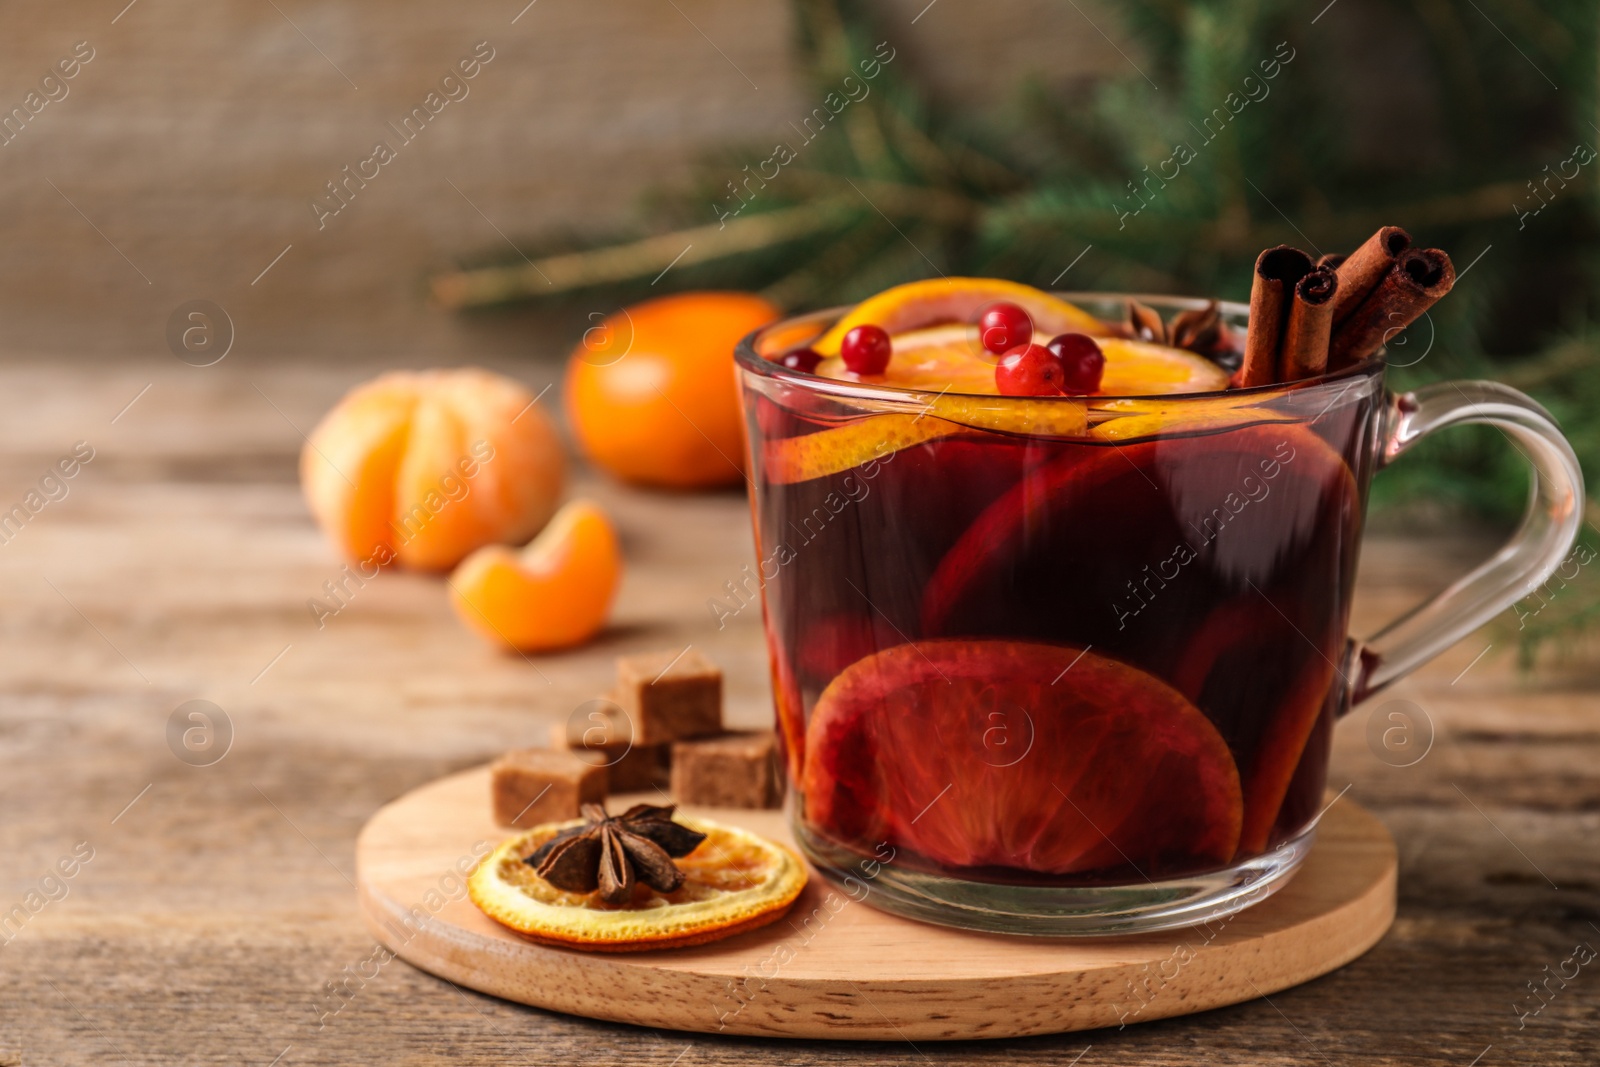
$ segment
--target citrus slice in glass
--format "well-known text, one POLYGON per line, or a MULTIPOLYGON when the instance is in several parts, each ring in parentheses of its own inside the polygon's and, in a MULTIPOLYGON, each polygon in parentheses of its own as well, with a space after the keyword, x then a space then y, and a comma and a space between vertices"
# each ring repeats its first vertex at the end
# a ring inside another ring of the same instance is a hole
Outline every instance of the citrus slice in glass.
MULTIPOLYGON (((998 394, 995 376, 997 357, 981 348, 977 326, 957 323, 912 330, 891 336, 892 357, 883 375, 861 375, 849 370, 837 355, 824 358, 814 371, 817 375, 839 380, 889 385, 938 393, 998 394)), ((1228 386, 1228 372, 1197 353, 1164 345, 1106 337, 1095 338, 1106 360, 1098 393, 1105 396, 1155 396, 1184 393, 1220 392, 1228 386)))
POLYGON ((707 820, 678 815, 676 821, 708 836, 691 854, 674 861, 686 878, 681 888, 664 895, 638 882, 632 902, 615 907, 601 902, 597 893, 571 893, 553 887, 523 861, 560 830, 584 824, 582 820, 543 824, 507 840, 483 860, 468 880, 469 897, 490 918, 540 943, 564 947, 619 952, 681 947, 717 940, 776 921, 787 911, 808 880, 805 865, 791 850, 744 830, 707 820))
POLYGON ((896 411, 867 415, 816 432, 762 442, 762 473, 771 484, 793 484, 849 470, 899 451, 932 440, 974 430, 1006 432, 1047 437, 1079 437, 1087 433, 1087 408, 1082 398, 1029 399, 974 396, 934 396, 918 412, 896 411))
POLYGON ((1210 435, 1106 445, 1039 468, 980 514, 940 562, 923 595, 923 633, 949 635, 961 626, 988 626, 1001 620, 972 617, 974 604, 992 601, 994 583, 1023 581, 1042 596, 1066 587, 1095 590, 1089 598, 1106 611, 1124 582, 1143 577, 1143 555, 1124 560, 1116 525, 1094 521, 1100 514, 1117 513, 1120 521, 1148 529, 1169 525, 1172 543, 1206 544, 1207 530, 1215 534, 1215 511, 1266 482, 1274 501, 1269 505, 1244 506, 1235 537, 1256 526, 1337 520, 1349 526, 1359 515, 1359 492, 1344 459, 1302 423, 1235 426, 1210 435))
POLYGON ((983 308, 1000 301, 1019 305, 1032 319, 1035 335, 1047 338, 1066 332, 1078 332, 1101 336, 1113 335, 1117 328, 1068 302, 1034 287, 999 279, 954 277, 919 281, 892 287, 857 305, 810 347, 824 356, 837 355, 843 335, 858 325, 875 325, 894 335, 926 327, 952 323, 975 323, 983 308))
POLYGON ((1322 713, 1346 632, 1339 589, 1358 539, 1361 510, 1358 484, 1341 456, 1304 424, 1266 422, 1198 436, 1106 445, 1038 468, 979 515, 940 560, 924 589, 920 630, 926 635, 953 637, 969 632, 1035 639, 1029 619, 1050 619, 1050 636, 1098 642, 1096 650, 1129 659, 1159 674, 1206 712, 1235 751, 1250 754, 1240 767, 1246 808, 1240 846, 1252 854, 1270 845, 1292 779, 1322 713), (995 588, 1012 590, 997 601, 995 588), (1117 523, 1096 521, 1111 513, 1117 523))
POLYGON ((1141 670, 1083 648, 1001 640, 926 640, 897 646, 859 660, 833 680, 817 702, 809 725, 803 786, 806 822, 825 835, 843 841, 886 841, 942 868, 1009 868, 1054 875, 1132 869, 1151 878, 1163 871, 1220 865, 1234 856, 1243 815, 1239 777, 1227 746, 1207 718, 1176 690, 1141 670))
MULTIPOLYGON (((848 370, 838 356, 823 359, 814 373, 837 380, 914 389, 931 394, 918 411, 889 410, 832 426, 812 434, 763 442, 765 476, 773 484, 789 484, 845 471, 915 445, 971 429, 1049 437, 1088 436, 1091 398, 1062 396, 1037 398, 998 395, 993 358, 981 349, 976 326, 955 323, 912 330, 892 337, 893 355, 885 374, 864 376, 848 370)), ((1148 395, 1218 391, 1227 387, 1227 374, 1207 359, 1182 349, 1104 337, 1099 342, 1106 359, 1100 392, 1148 395)), ((1117 410, 1115 417, 1096 427, 1092 434, 1117 440, 1128 430, 1146 436, 1190 415, 1172 406, 1117 410)), ((1195 412, 1216 427, 1262 420, 1245 412, 1195 412)))
POLYGON ((1110 338, 1096 340, 1106 358, 1098 394, 1110 397, 1219 392, 1228 386, 1228 373, 1211 360, 1185 349, 1145 342, 1110 338))
POLYGON ((1119 397, 1096 403, 1091 414, 1093 425, 1089 436, 1102 440, 1122 442, 1166 434, 1213 432, 1256 423, 1292 421, 1301 417, 1271 406, 1255 394, 1222 393, 1214 397, 1188 397, 1178 400, 1159 397, 1119 397))
POLYGON ((775 633, 772 615, 764 612, 763 622, 769 654, 769 667, 773 683, 773 695, 778 739, 790 780, 798 780, 804 761, 805 726, 803 696, 797 678, 782 644, 775 633))

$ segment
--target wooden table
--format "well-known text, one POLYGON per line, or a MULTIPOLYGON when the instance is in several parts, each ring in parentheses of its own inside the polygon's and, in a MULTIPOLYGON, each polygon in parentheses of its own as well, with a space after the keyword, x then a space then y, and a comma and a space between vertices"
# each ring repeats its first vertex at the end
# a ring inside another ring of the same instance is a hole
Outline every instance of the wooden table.
MULTIPOLYGON (((396 961, 378 970, 336 1014, 327 1014, 326 984, 363 970, 375 947, 358 920, 351 882, 354 835, 374 809, 417 784, 545 736, 545 726, 605 685, 615 653, 694 642, 727 669, 732 721, 758 725, 769 715, 759 623, 752 610, 716 631, 705 602, 752 557, 745 503, 735 494, 690 499, 637 493, 583 478, 619 521, 630 566, 610 632, 571 655, 526 660, 489 651, 454 620, 437 579, 385 573, 319 630, 306 604, 341 567, 310 522, 294 480, 301 432, 373 365, 310 365, 238 354, 209 369, 190 368, 161 353, 103 365, 11 362, 0 368, 0 511, 8 508, 80 439, 94 448, 94 459, 0 551, 0 692, 0 919, 22 906, 20 929, 0 928, 0 1064, 621 1063, 962 1062, 1096 1064, 1592 1063, 1600 1038, 1600 963, 1582 968, 1535 1016, 1527 982, 1542 982, 1583 942, 1600 949, 1600 708, 1576 669, 1518 677, 1506 633, 1478 634, 1392 694, 1423 709, 1437 736, 1413 767, 1388 766, 1369 750, 1365 707, 1338 731, 1331 782, 1383 816, 1401 844, 1400 920, 1371 954, 1335 974, 1261 1002, 1123 1030, 964 1046, 785 1044, 660 1033, 557 1016, 461 991, 396 961), (168 746, 168 717, 192 698, 215 702, 232 725, 231 749, 210 767, 182 763, 168 746)), ((1359 628, 1385 620, 1484 550, 1475 541, 1373 539, 1363 565, 1359 628)), ((553 363, 510 368, 537 390, 557 376, 553 363)))

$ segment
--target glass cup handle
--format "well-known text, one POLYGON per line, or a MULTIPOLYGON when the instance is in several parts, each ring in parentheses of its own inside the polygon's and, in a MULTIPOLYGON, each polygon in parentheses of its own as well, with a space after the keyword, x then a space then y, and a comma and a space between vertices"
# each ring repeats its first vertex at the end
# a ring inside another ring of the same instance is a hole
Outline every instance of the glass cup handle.
POLYGON ((1557 568, 1573 544, 1582 520, 1584 487, 1580 468, 1573 450, 1547 411, 1522 393, 1496 382, 1437 383, 1391 399, 1382 433, 1379 467, 1387 465, 1424 437, 1448 426, 1477 423, 1497 426, 1532 465, 1530 503, 1516 532, 1496 554, 1441 592, 1362 642, 1353 642, 1353 704, 1364 700, 1428 661, 1543 583, 1557 568))

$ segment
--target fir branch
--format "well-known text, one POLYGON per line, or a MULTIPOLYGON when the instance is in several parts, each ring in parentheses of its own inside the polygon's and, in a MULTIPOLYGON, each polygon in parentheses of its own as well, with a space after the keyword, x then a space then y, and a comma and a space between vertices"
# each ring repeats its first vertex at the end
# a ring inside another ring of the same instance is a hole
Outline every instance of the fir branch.
POLYGON ((837 198, 672 232, 627 243, 526 261, 520 265, 478 268, 436 276, 431 285, 434 302, 443 308, 455 309, 503 303, 514 300, 636 280, 665 270, 671 266, 690 266, 752 250, 765 249, 837 227, 860 211, 837 198))

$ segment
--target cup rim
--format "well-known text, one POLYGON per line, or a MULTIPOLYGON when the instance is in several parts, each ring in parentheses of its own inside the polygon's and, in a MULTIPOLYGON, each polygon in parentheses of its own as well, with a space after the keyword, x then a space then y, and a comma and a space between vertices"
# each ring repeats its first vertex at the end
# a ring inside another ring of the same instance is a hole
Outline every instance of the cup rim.
MULTIPOLYGON (((792 370, 762 356, 756 349, 757 340, 767 331, 816 319, 823 329, 857 305, 835 306, 787 316, 751 331, 737 342, 733 355, 738 368, 784 385, 857 401, 868 400, 893 404, 937 394, 929 390, 896 385, 851 382, 792 370)), ((1292 382, 1226 389, 1227 395, 1277 395, 1311 392, 1359 377, 1380 375, 1386 367, 1386 350, 1377 353, 1347 368, 1292 382)), ((1097 394, 1087 398, 1082 396, 1026 397, 984 393, 968 393, 947 389, 936 395, 974 397, 1000 405, 1021 402, 1032 404, 1060 402, 1071 403, 1158 399, 1175 403, 1217 398, 1219 391, 1155 394, 1097 394)), ((1116 291, 1050 291, 1052 295, 1073 303, 1132 299, 1151 306, 1179 310, 1202 310, 1212 302, 1210 298, 1168 294, 1145 294, 1116 291)), ((1233 301, 1216 300, 1223 315, 1242 321, 1248 321, 1249 305, 1233 301)))

